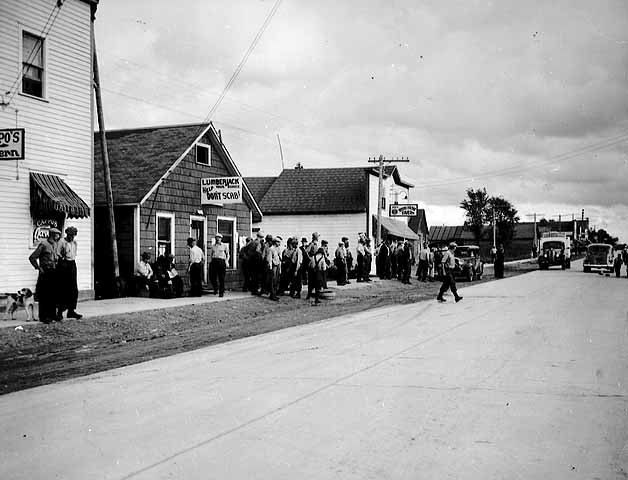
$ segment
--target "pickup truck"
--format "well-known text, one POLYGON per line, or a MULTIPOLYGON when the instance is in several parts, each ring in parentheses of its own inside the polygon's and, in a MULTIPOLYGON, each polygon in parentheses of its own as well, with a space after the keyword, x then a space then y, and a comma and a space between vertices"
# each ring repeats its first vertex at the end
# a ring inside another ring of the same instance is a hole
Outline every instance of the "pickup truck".
POLYGON ((547 237, 540 240, 538 263, 539 269, 546 270, 553 266, 560 266, 562 270, 571 268, 571 257, 570 240, 566 237, 547 237))

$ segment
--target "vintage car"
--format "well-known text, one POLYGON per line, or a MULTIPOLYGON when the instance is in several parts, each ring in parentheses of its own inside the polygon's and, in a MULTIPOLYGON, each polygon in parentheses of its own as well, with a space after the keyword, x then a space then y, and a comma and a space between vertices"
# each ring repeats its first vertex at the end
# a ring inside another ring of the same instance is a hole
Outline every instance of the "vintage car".
POLYGON ((455 252, 455 256, 456 266, 454 270, 454 276, 456 279, 460 278, 469 281, 482 278, 484 265, 481 259, 479 246, 471 245, 458 246, 455 252))
POLYGON ((589 272, 593 270, 599 270, 609 272, 613 272, 613 263, 614 257, 613 250, 613 246, 609 244, 593 243, 587 246, 587 252, 583 264, 583 268, 584 272, 589 272))
POLYGON ((546 270, 553 266, 559 266, 563 269, 569 269, 571 266, 571 258, 570 239, 566 237, 547 237, 541 239, 539 245, 539 254, 538 261, 539 269, 546 270))

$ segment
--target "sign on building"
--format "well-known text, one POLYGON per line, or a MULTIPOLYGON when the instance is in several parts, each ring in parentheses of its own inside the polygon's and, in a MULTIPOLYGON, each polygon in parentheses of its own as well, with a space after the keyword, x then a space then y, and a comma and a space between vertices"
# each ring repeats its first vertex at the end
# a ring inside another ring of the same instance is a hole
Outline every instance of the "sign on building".
POLYGON ((201 205, 218 203, 221 204, 242 203, 242 177, 217 177, 215 178, 201 178, 201 205))
POLYGON ((24 159, 24 146, 25 130, 17 128, 15 129, 0 129, 0 160, 20 160, 24 159))
POLYGON ((389 207, 389 217, 412 217, 418 215, 418 204, 391 204, 389 207))

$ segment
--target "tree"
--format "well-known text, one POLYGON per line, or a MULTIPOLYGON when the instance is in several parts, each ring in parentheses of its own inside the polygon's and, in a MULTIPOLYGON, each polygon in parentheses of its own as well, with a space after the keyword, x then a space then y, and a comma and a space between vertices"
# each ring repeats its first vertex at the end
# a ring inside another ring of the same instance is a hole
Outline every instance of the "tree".
POLYGON ((609 244, 614 246, 618 241, 618 237, 614 237, 610 234, 604 229, 600 228, 597 231, 593 229, 589 231, 588 236, 589 241, 596 243, 602 243, 609 244))
POLYGON ((493 209, 495 214, 495 222, 497 231, 497 235, 498 242, 507 245, 512 241, 516 224, 519 222, 520 218, 518 212, 510 202, 502 197, 498 197, 492 196, 487 203, 487 214, 492 215, 493 209))
POLYGON ((465 225, 471 230, 475 237, 477 242, 479 243, 482 232, 487 221, 487 209, 489 197, 485 188, 475 190, 469 187, 466 191, 467 198, 460 203, 460 207, 466 212, 466 216, 465 225))

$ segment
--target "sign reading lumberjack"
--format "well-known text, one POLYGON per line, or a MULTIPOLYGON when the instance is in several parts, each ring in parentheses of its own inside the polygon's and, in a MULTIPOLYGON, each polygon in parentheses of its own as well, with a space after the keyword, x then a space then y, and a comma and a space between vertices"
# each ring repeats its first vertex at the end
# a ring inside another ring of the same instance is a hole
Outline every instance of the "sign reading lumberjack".
POLYGON ((216 178, 201 178, 201 205, 218 203, 223 204, 238 203, 242 203, 242 177, 218 177, 216 178))
POLYGON ((25 133, 24 129, 15 128, 17 129, 0 129, 0 160, 20 160, 24 159, 24 141, 25 133))
POLYGON ((389 208, 389 213, 390 217, 410 217, 418 215, 418 204, 392 204, 389 208))

